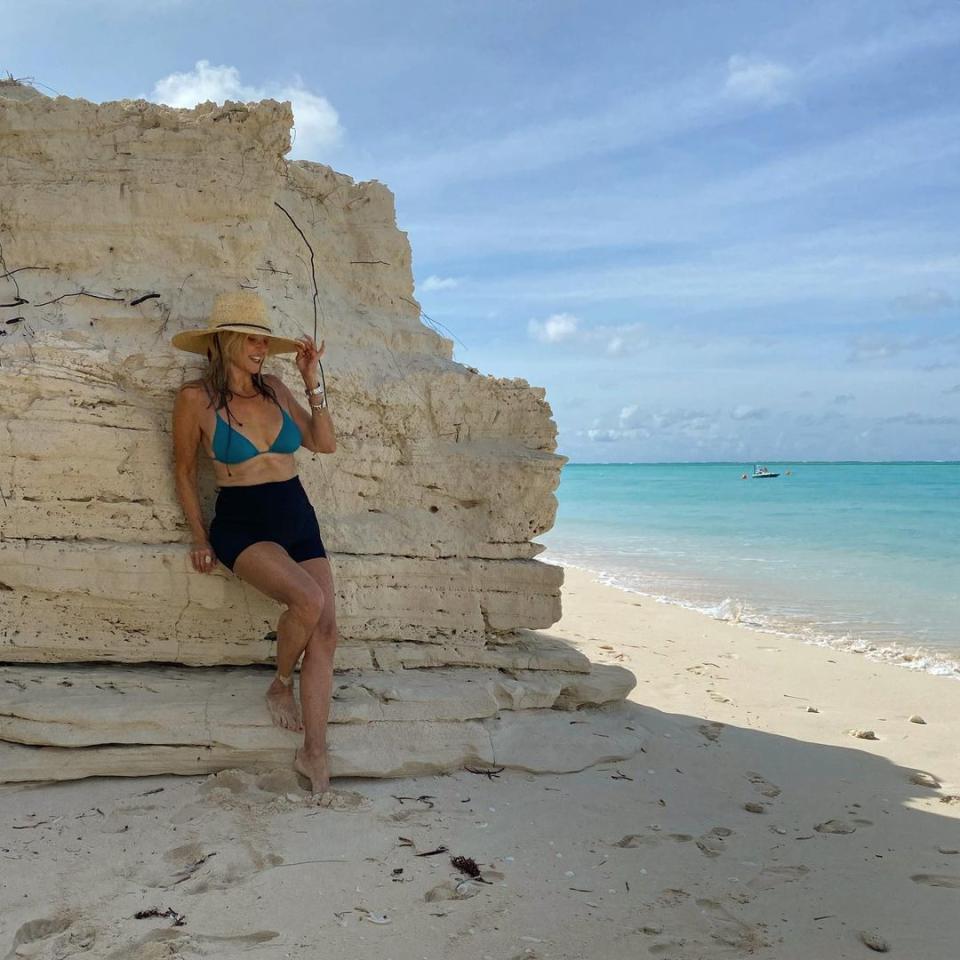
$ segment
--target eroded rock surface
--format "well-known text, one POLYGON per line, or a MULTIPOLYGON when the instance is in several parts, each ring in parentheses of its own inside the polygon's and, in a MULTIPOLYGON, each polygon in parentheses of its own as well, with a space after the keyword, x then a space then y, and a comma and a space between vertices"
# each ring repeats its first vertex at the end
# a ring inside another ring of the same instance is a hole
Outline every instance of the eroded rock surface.
MULTIPOLYGON (((536 560, 536 537, 552 526, 561 458, 555 452, 555 426, 542 392, 523 381, 492 378, 452 361, 452 343, 424 324, 414 294, 409 243, 396 224, 393 195, 378 181, 358 182, 319 163, 286 161, 292 117, 287 103, 204 105, 185 111, 134 100, 100 104, 43 95, 11 80, 0 83, 0 662, 22 665, 0 687, 5 755, 0 780, 57 773, 61 753, 78 747, 71 773, 194 771, 260 762, 284 734, 223 708, 203 738, 190 725, 179 740, 172 717, 194 716, 211 675, 183 668, 179 686, 158 667, 150 675, 164 693, 118 724, 101 712, 133 674, 112 664, 157 662, 195 667, 268 663, 275 653, 276 606, 222 570, 211 577, 191 573, 185 547, 189 536, 172 486, 170 422, 175 390, 199 372, 199 357, 173 350, 168 339, 182 329, 204 326, 216 293, 242 287, 258 289, 272 311, 274 328, 289 337, 315 331, 327 343, 326 380, 338 436, 336 455, 298 454, 301 477, 316 507, 337 578, 338 670, 372 671, 333 710, 342 771, 409 772, 494 756, 490 731, 520 756, 533 717, 624 697, 628 681, 591 673, 591 664, 567 644, 529 632, 558 620, 562 570, 536 560), (63 699, 65 713, 56 714, 45 669, 26 665, 98 662, 111 673, 104 690, 63 699), (398 732, 347 760, 346 742, 372 724, 398 732), (93 735, 86 710, 105 726, 93 735)), ((201 493, 208 521, 215 492, 208 464, 202 464, 201 493)), ((223 694, 245 699, 248 679, 233 673, 223 694)), ((299 389, 293 364, 274 358, 270 368, 299 389)))
MULTIPOLYGON (((259 640, 258 605, 235 579, 187 584, 184 524, 172 484, 169 427, 174 392, 200 359, 171 349, 168 338, 180 329, 202 326, 217 291, 255 286, 272 308, 275 326, 287 336, 314 331, 314 292, 309 250, 290 218, 301 228, 313 250, 319 336, 326 339, 328 384, 340 443, 335 456, 299 455, 302 475, 341 575, 341 620, 345 637, 432 640, 549 625, 558 616, 558 573, 531 560, 538 548, 531 541, 552 524, 559 467, 553 423, 541 389, 481 375, 451 360, 451 343, 422 323, 413 292, 410 247, 396 223, 392 193, 377 181, 359 183, 318 163, 285 161, 292 118, 289 105, 268 101, 180 110, 138 101, 98 104, 38 94, 9 82, 0 87, 0 360, 0 583, 0 658, 49 657, 44 635, 51 632, 66 657, 140 660, 137 640, 147 623, 154 644, 179 647, 190 662, 195 641, 209 647, 217 620, 225 643, 259 640)), ((296 371, 278 358, 270 363, 296 387, 296 371)), ((213 494, 207 471, 203 497, 208 518, 213 494)))

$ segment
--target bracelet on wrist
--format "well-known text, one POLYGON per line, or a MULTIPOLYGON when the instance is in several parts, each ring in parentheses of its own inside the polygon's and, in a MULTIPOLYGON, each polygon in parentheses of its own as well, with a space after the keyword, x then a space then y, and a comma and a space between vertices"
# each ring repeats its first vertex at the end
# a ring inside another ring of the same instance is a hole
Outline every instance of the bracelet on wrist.
POLYGON ((305 393, 307 397, 316 396, 321 395, 325 393, 325 389, 322 385, 318 385, 312 388, 308 387, 305 388, 305 393))

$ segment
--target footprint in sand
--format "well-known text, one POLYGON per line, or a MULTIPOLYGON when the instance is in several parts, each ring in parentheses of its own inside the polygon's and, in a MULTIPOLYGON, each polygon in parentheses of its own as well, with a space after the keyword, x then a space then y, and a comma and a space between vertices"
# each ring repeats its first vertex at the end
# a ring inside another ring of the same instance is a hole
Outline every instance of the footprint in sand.
POLYGON ((712 721, 698 726, 698 732, 709 741, 714 742, 718 741, 721 733, 725 727, 725 724, 715 721, 712 721))
MULTIPOLYGON (((62 933, 68 929, 73 923, 73 918, 67 914, 63 914, 50 918, 40 918, 29 921, 21 925, 15 933, 12 945, 7 957, 11 958, 29 955, 33 956, 37 955, 37 950, 29 948, 25 950, 21 949, 28 944, 33 944, 62 933)), ((58 951, 59 956, 63 954, 58 951)))
POLYGON ((728 828, 722 827, 714 827, 707 833, 696 839, 696 845, 706 856, 713 857, 717 857, 726 850, 725 838, 733 835, 733 831, 728 828))
POLYGON ((960 876, 928 874, 916 874, 911 876, 911 879, 918 884, 955 889, 960 889, 960 876))
POLYGON ((796 865, 792 866, 768 866, 763 868, 758 875, 746 884, 753 890, 762 891, 770 890, 782 884, 800 880, 809 874, 810 870, 804 865, 796 865))
POLYGON ((190 956, 219 956, 232 959, 240 952, 277 938, 280 933, 272 930, 261 930, 234 936, 219 936, 186 931, 182 928, 154 928, 137 940, 112 951, 109 955, 110 960, 170 960, 190 956))
MULTIPOLYGON (((390 813, 387 818, 391 821, 404 823, 411 820, 428 815, 432 811, 422 808, 406 808, 390 813)), ((427 825, 425 820, 422 825, 427 825)))
POLYGON ((853 824, 843 820, 833 819, 817 824, 814 828, 817 832, 825 834, 845 835, 854 833, 857 827, 853 824))
POLYGON ((368 808, 372 805, 370 799, 362 794, 354 791, 330 789, 318 795, 314 795, 310 798, 316 806, 338 811, 354 811, 368 808))
POLYGON ((658 899, 658 903, 662 906, 671 907, 677 906, 690 898, 690 894, 682 888, 668 888, 662 891, 658 899))
POLYGON ((171 849, 164 854, 162 863, 153 862, 143 867, 121 871, 122 875, 149 888, 164 890, 176 890, 186 895, 196 895, 212 889, 228 889, 265 870, 283 863, 283 858, 278 855, 260 852, 245 839, 222 839, 204 843, 190 842, 171 849))
POLYGON ((707 899, 698 899, 696 903, 711 922, 710 938, 718 943, 731 948, 742 954, 750 955, 769 945, 760 926, 749 923, 736 917, 718 902, 707 899))
POLYGON ((781 788, 774 784, 758 773, 752 772, 747 772, 747 778, 754 786, 755 790, 763 796, 771 799, 777 797, 782 793, 781 788))
POLYGON ((200 786, 198 791, 201 796, 208 796, 218 790, 225 791, 230 794, 238 796, 248 793, 251 787, 255 787, 255 778, 245 771, 237 769, 225 769, 209 776, 200 786))
POLYGON ((206 800, 227 807, 258 809, 270 804, 284 804, 306 802, 338 810, 360 809, 368 805, 367 799, 361 794, 352 791, 331 789, 322 794, 316 795, 309 793, 309 782, 291 767, 276 767, 259 773, 253 773, 237 769, 224 770, 210 776, 199 788, 199 792, 206 800))
POLYGON ((653 956, 660 956, 666 954, 671 957, 680 957, 684 955, 680 951, 686 947, 686 941, 682 939, 674 939, 676 940, 663 941, 653 944, 649 948, 649 954, 653 956))
POLYGON ((296 771, 291 767, 278 767, 260 774, 253 783, 259 791, 281 796, 285 796, 290 793, 299 793, 299 777, 296 771))
POLYGON ((707 692, 711 699, 718 703, 731 704, 734 702, 729 698, 724 696, 716 690, 709 689, 707 692))
POLYGON ((621 839, 611 845, 622 848, 634 848, 642 846, 655 846, 660 842, 660 838, 656 836, 648 834, 630 834, 625 836, 621 839))
POLYGON ((725 845, 722 839, 715 837, 705 836, 696 839, 696 845, 707 857, 718 857, 725 851, 725 845))

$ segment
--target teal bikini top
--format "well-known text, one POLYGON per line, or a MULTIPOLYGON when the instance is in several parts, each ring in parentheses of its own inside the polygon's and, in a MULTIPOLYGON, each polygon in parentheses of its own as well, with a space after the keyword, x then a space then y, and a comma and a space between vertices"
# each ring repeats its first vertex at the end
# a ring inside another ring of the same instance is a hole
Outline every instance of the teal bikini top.
POLYGON ((234 464, 243 462, 265 453, 276 453, 293 454, 302 444, 302 435, 296 424, 286 411, 281 407, 282 423, 279 433, 267 451, 259 451, 252 442, 229 424, 218 414, 212 445, 214 459, 225 464, 234 464))

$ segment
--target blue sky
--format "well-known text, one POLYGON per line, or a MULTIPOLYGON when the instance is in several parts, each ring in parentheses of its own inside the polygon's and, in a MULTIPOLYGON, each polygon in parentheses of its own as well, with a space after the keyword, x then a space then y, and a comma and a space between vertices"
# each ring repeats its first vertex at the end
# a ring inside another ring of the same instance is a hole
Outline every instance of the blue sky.
POLYGON ((458 2, 203 2, 187 0, 33 0, 6 9, 0 68, 68 95, 99 101, 141 96, 182 106, 204 99, 290 98, 298 121, 293 156, 326 162, 358 179, 380 179, 396 192, 399 225, 410 235, 418 297, 426 313, 457 335, 456 358, 485 372, 544 385, 559 425, 560 451, 579 461, 639 460, 960 459, 960 3, 871 0, 787 2, 458 2))

